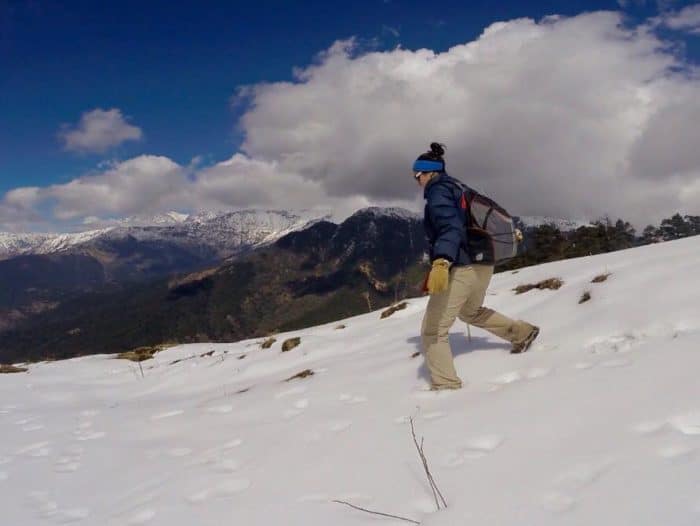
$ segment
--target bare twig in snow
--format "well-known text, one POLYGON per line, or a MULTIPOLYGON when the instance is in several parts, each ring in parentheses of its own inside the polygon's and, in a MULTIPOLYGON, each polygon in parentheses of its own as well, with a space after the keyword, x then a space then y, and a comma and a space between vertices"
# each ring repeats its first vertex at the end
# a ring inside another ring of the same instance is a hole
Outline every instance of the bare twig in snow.
POLYGON ((421 444, 419 444, 415 433, 413 418, 412 417, 408 420, 410 421, 413 440, 423 464, 423 466, 435 499, 437 510, 441 510, 440 502, 442 502, 443 507, 447 508, 447 503, 434 480, 429 468, 427 460, 423 450, 423 439, 421 439, 421 444))
POLYGON ((346 505, 352 508, 368 513, 381 516, 402 520, 413 524, 420 525, 418 521, 395 515, 379 512, 369 510, 352 504, 344 501, 337 500, 333 500, 332 502, 346 505))

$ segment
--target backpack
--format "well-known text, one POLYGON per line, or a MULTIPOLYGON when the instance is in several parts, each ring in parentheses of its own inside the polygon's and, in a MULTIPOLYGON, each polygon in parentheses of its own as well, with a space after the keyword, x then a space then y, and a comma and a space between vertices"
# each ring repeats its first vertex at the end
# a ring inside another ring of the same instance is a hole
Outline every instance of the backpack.
POLYGON ((522 238, 522 234, 515 226, 512 216, 496 202, 460 182, 462 192, 459 202, 460 208, 464 211, 466 218, 467 242, 466 250, 472 262, 478 264, 496 264, 517 256, 518 245, 522 238))

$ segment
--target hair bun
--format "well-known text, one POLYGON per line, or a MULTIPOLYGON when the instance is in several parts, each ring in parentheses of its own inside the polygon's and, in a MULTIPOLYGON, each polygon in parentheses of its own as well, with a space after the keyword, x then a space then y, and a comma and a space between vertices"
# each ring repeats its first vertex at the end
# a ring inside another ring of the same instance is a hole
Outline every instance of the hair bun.
POLYGON ((434 142, 430 144, 431 153, 432 152, 436 157, 441 158, 445 153, 445 145, 440 143, 434 142))

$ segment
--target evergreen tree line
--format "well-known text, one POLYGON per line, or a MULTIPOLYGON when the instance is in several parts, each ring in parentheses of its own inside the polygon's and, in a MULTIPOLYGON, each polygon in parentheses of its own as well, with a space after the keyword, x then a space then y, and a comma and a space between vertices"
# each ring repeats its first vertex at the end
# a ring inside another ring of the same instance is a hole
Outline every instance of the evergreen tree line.
POLYGON ((543 225, 527 231, 525 246, 522 254, 504 264, 499 266, 499 270, 508 270, 557 260, 604 253, 654 243, 682 238, 700 234, 700 216, 682 215, 677 213, 671 217, 663 220, 659 226, 648 225, 640 236, 629 222, 619 219, 614 222, 607 217, 597 221, 588 226, 583 226, 573 231, 563 232, 552 225, 543 225))

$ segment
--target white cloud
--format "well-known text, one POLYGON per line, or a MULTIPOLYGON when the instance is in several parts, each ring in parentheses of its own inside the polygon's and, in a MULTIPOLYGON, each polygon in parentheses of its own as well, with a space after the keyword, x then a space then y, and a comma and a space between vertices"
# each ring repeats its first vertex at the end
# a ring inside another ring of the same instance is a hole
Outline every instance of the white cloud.
POLYGON ((677 212, 700 214, 700 155, 693 141, 700 133, 700 75, 692 66, 680 62, 666 41, 657 36, 650 23, 636 28, 624 27, 620 13, 598 12, 568 18, 552 16, 538 22, 524 18, 490 25, 479 38, 438 54, 428 49, 359 53, 354 40, 340 41, 318 56, 312 65, 296 71, 295 81, 243 86, 236 100, 247 108, 239 124, 246 137, 241 152, 213 166, 180 166, 168 158, 144 156, 101 168, 101 172, 40 190, 41 202, 53 204, 55 218, 75 220, 177 209, 266 207, 270 208, 333 207, 340 217, 361 206, 390 204, 419 208, 422 195, 409 173, 412 162, 434 139, 446 143, 448 172, 489 194, 515 214, 597 218, 605 214, 626 219, 641 227, 677 212))
POLYGON ((55 202, 54 213, 58 219, 65 220, 87 215, 112 214, 130 214, 153 209, 159 210, 184 183, 185 177, 181 167, 166 157, 144 155, 119 163, 101 174, 82 177, 65 184, 51 186, 43 190, 41 198, 55 202))
MULTIPOLYGON (((246 135, 244 149, 251 157, 279 161, 279 168, 319 182, 330 195, 363 195, 371 199, 410 198, 416 190, 407 176, 411 162, 434 138, 447 144, 447 164, 452 174, 489 193, 515 213, 594 217, 607 213, 624 216, 639 222, 651 221, 679 205, 678 187, 658 184, 656 190, 664 192, 667 210, 660 209, 656 198, 639 207, 638 196, 645 195, 649 177, 642 183, 632 170, 638 166, 630 156, 638 142, 661 122, 656 112, 662 112, 681 87, 697 97, 700 93, 698 82, 674 77, 668 71, 678 63, 649 28, 624 29, 619 13, 601 12, 569 18, 551 17, 539 23, 525 18, 491 25, 477 40, 437 54, 429 50, 378 52, 352 57, 339 45, 327 53, 323 62, 301 72, 297 83, 266 84, 253 87, 253 104, 242 120, 246 135)), ((675 150, 671 140, 663 148, 675 150)), ((653 155, 655 144, 645 150, 653 155)))
POLYGON ((63 143, 66 150, 84 153, 101 153, 126 141, 133 140, 140 140, 143 134, 139 127, 129 124, 125 119, 120 110, 115 108, 107 110, 103 110, 99 108, 82 114, 80 121, 75 127, 64 126, 58 135, 63 143))
POLYGON ((688 6, 678 12, 670 13, 663 18, 664 24, 671 29, 687 31, 694 34, 700 34, 700 4, 696 4, 694 5, 688 6))

